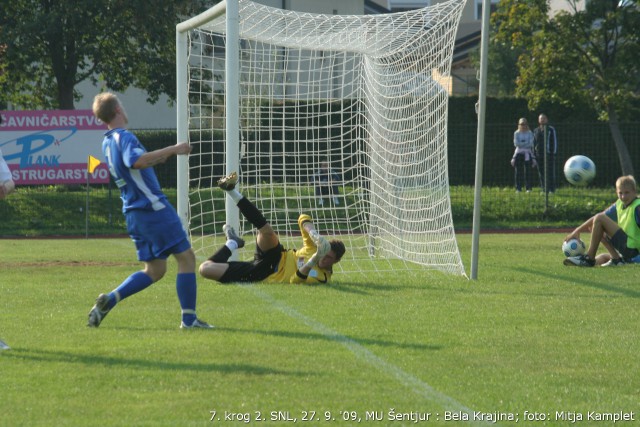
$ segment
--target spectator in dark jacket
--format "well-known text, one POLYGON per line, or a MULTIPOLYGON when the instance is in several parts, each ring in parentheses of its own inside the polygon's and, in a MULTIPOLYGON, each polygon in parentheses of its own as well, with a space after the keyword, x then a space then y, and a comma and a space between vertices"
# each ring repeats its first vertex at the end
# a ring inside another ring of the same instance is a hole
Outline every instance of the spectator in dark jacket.
POLYGON ((558 148, 557 133, 553 126, 548 125, 548 117, 544 114, 540 114, 538 120, 539 125, 534 131, 535 154, 538 164, 538 169, 541 187, 543 192, 554 193, 557 187, 556 174, 556 161, 558 148))

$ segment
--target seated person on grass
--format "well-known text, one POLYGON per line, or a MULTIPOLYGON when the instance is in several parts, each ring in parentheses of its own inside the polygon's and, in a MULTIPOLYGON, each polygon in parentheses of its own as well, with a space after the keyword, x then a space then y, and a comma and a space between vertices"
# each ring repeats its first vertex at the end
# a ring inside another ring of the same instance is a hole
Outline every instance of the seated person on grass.
POLYGON ((591 267, 595 265, 610 266, 616 266, 632 262, 637 262, 640 251, 640 198, 638 198, 636 182, 632 175, 619 177, 616 183, 616 192, 618 200, 606 210, 595 215, 578 227, 566 237, 565 241, 580 237, 580 232, 591 230, 591 239, 586 255, 565 258, 564 264, 570 266, 591 267), (609 253, 596 257, 598 247, 601 241, 609 253))

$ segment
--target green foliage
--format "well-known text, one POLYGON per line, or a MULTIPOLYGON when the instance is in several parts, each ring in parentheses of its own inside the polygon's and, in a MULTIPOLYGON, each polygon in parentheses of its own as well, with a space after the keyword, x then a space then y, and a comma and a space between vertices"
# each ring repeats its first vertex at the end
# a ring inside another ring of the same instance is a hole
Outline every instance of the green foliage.
MULTIPOLYGON (((546 16, 548 12, 548 5, 546 0, 502 0, 498 3, 496 12, 491 14, 489 47, 488 54, 488 71, 487 75, 489 94, 493 96, 510 96, 514 94, 516 89, 516 81, 518 77, 518 64, 522 61, 528 61, 530 48, 534 34, 542 29, 546 23, 546 16)), ((472 54, 472 60, 478 70, 480 62, 479 49, 472 54)))
POLYGON ((603 120, 608 120, 611 108, 617 112, 621 119, 625 119, 635 115, 633 100, 637 98, 640 81, 640 72, 637 59, 640 46, 640 11, 635 7, 620 5, 616 2, 590 2, 585 11, 561 12, 550 21, 547 29, 535 35, 531 48, 532 61, 519 63, 520 77, 517 94, 527 98, 533 108, 548 100, 557 101, 573 106, 589 105, 596 109, 603 120))
MULTIPOLYGON (((368 276, 336 274, 334 285, 317 287, 282 285, 224 286, 198 280, 198 315, 217 327, 211 331, 180 331, 180 310, 175 294, 176 262, 170 261, 166 277, 145 291, 121 302, 97 329, 86 328, 86 315, 98 294, 112 289, 139 266, 130 239, 4 240, 0 273, 0 337, 13 348, 0 352, 0 378, 2 426, 86 426, 96 420, 103 426, 167 426, 244 425, 241 421, 224 421, 224 412, 269 416, 271 411, 287 411, 301 423, 302 411, 315 411, 320 421, 301 424, 351 426, 358 423, 343 420, 343 411, 357 411, 364 425, 414 425, 386 419, 391 407, 398 412, 432 412, 428 426, 468 425, 444 420, 444 412, 467 408, 474 411, 519 413, 519 425, 538 425, 523 420, 524 410, 551 416, 541 426, 568 426, 568 422, 555 419, 555 411, 604 412, 630 411, 637 407, 637 373, 640 369, 637 310, 637 267, 579 269, 562 266, 560 248, 563 234, 483 234, 480 241, 480 263, 477 282, 428 271, 415 276, 402 271, 368 276), (364 421, 366 411, 383 412, 385 422, 364 421), (331 411, 335 421, 324 422, 324 411, 331 411)), ((469 234, 457 237, 464 259, 469 264, 471 239, 469 234)), ((266 422, 264 426, 287 426, 294 422, 266 422)))
POLYGON ((175 26, 183 17, 204 11, 206 1, 169 0, 150 1, 140 0, 123 2, 114 0, 100 1, 69 0, 65 1, 37 0, 13 0, 4 3, 0 9, 0 39, 9 43, 4 59, 6 66, 6 82, 0 82, 0 94, 18 108, 29 109, 73 109, 78 96, 74 86, 86 80, 123 93, 131 85, 147 91, 149 102, 155 103, 161 94, 166 94, 175 99, 175 26))
MULTIPOLYGON (((6 53, 7 47, 4 43, 0 43, 0 87, 7 81, 6 66, 7 68, 6 59, 6 53)), ((0 95, 0 110, 5 109, 7 104, 5 98, 0 95)))

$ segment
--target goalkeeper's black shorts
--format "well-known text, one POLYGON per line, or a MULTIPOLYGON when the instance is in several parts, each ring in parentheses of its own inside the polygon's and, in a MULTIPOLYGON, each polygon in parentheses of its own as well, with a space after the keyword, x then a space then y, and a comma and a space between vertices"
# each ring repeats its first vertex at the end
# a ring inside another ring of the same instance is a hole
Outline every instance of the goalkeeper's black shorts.
POLYGON ((228 261, 229 268, 218 281, 221 283, 244 282, 259 282, 265 279, 276 271, 281 260, 282 254, 285 250, 281 243, 275 247, 263 253, 257 246, 253 261, 228 261))

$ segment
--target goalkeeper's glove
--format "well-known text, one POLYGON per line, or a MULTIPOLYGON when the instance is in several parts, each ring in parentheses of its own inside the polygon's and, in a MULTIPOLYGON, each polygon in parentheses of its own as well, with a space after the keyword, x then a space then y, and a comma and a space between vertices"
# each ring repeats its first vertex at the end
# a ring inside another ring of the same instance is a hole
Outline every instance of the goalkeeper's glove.
POLYGON ((319 241, 316 243, 317 247, 317 251, 314 255, 319 260, 325 256, 331 249, 331 245, 327 239, 323 237, 320 237, 319 241))
POLYGON ((306 225, 308 224, 308 228, 311 228, 311 230, 308 230, 309 235, 313 242, 317 245, 319 241, 321 238, 321 236, 318 231, 314 228, 311 227, 313 227, 311 223, 310 222, 304 225, 306 225))
POLYGON ((325 237, 321 236, 314 228, 308 233, 317 248, 317 252, 313 256, 318 255, 318 260, 326 255, 331 249, 330 244, 325 237))
POLYGON ((292 284, 296 284, 305 282, 308 276, 308 272, 309 272, 317 265, 318 261, 322 258, 317 251, 311 256, 307 262, 296 271, 296 274, 291 277, 290 282, 292 284), (306 270, 307 274, 301 272, 306 270))

